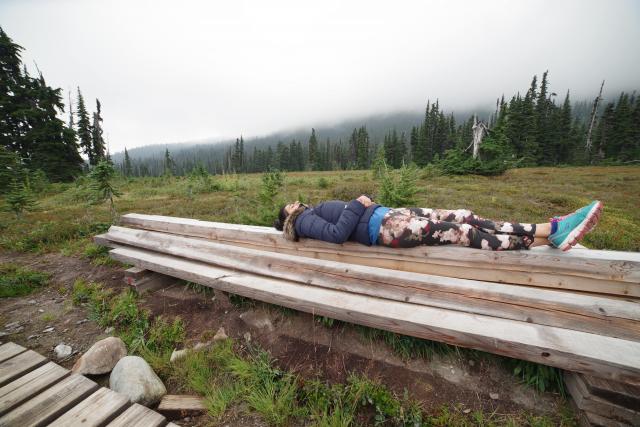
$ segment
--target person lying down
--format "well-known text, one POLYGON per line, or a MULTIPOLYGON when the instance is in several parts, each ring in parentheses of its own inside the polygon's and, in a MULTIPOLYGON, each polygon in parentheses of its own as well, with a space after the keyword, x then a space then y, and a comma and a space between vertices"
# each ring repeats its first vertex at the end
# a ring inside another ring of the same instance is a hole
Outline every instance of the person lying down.
POLYGON ((335 200, 323 202, 315 206, 308 206, 298 201, 287 204, 280 209, 278 217, 274 222, 274 227, 282 232, 286 239, 296 241, 300 238, 311 238, 339 244, 349 240, 368 245, 378 245, 396 248, 407 248, 423 245, 437 245, 454 244, 486 250, 520 250, 542 245, 550 245, 567 252, 597 225, 604 204, 598 200, 570 214, 551 218, 548 223, 534 224, 487 220, 466 209, 450 210, 423 208, 388 208, 375 203, 364 194, 356 199, 347 202, 335 200))

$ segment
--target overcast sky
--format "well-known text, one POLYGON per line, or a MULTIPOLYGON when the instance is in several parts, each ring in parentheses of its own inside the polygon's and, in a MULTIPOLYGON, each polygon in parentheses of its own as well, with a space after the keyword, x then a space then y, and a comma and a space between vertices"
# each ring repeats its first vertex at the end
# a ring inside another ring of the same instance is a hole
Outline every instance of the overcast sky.
POLYGON ((551 90, 562 96, 570 87, 573 99, 595 95, 602 78, 609 93, 622 89, 640 88, 640 1, 476 1, 303 1, 183 1, 0 0, 0 25, 25 51, 22 57, 32 70, 34 59, 50 85, 68 90, 80 86, 92 111, 97 97, 102 102, 105 132, 112 152, 141 145, 243 135, 249 137, 289 128, 330 122, 375 113, 423 109, 428 98, 439 98, 446 111, 490 104, 499 94, 526 90, 532 75, 550 69, 551 90))

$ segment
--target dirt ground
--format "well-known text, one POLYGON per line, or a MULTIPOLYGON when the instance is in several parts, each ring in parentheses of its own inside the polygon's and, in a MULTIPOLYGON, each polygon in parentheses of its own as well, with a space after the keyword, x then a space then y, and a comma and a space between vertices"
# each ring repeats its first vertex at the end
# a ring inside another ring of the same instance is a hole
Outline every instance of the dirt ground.
MULTIPOLYGON (((281 367, 297 372, 304 378, 316 376, 333 381, 344 381, 351 372, 364 373, 373 378, 377 378, 401 396, 406 389, 410 396, 422 402, 427 412, 434 412, 444 405, 465 412, 479 410, 496 414, 517 413, 523 410, 538 415, 556 413, 560 401, 557 395, 536 393, 532 388, 521 385, 504 367, 497 364, 495 359, 479 356, 471 359, 457 354, 405 361, 395 355, 387 345, 367 339, 352 325, 338 324, 330 328, 320 325, 309 313, 288 313, 263 304, 257 304, 251 307, 235 307, 223 293, 199 293, 178 283, 171 287, 143 295, 143 303, 154 315, 179 316, 184 320, 188 335, 188 345, 209 339, 220 327, 224 327, 227 334, 241 342, 249 339, 257 342, 271 353, 281 367)), ((71 305, 70 292, 74 281, 79 278, 100 282, 109 287, 123 288, 123 266, 95 266, 86 259, 66 256, 54 253, 41 255, 0 253, 0 263, 11 262, 51 274, 50 284, 46 288, 25 297, 7 298, 0 301, 0 342, 13 341, 56 360, 53 350, 60 343, 70 344, 74 353, 68 358, 57 363, 70 368, 79 355, 108 333, 88 318, 85 309, 71 305)), ((247 418, 242 423, 260 426, 260 421, 247 418)), ((184 424, 197 423, 197 419, 191 419, 184 424)), ((167 387, 172 393, 172 384, 167 387)))

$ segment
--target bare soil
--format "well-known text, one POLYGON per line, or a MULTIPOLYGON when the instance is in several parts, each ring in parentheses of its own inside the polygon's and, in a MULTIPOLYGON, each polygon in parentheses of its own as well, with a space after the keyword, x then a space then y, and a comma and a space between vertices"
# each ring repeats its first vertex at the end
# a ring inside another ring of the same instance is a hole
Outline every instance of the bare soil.
MULTIPOLYGON (((210 339, 220 327, 224 327, 228 336, 245 343, 247 338, 258 343, 272 354, 280 367, 296 372, 303 378, 321 378, 337 382, 343 382, 351 372, 364 373, 381 381, 401 397, 406 390, 413 399, 422 401, 425 411, 435 413, 444 405, 459 411, 480 410, 486 413, 511 414, 523 411, 540 415, 556 413, 560 400, 559 396, 549 393, 540 394, 522 385, 493 358, 455 354, 402 361, 386 344, 365 339, 353 325, 339 323, 331 329, 323 326, 307 313, 288 313, 260 303, 247 307, 235 307, 223 293, 199 293, 179 283, 167 288, 143 295, 142 303, 154 316, 181 317, 185 323, 188 335, 186 346, 210 339), (248 319, 262 319, 263 325, 248 319)), ((54 347, 62 342, 73 347, 74 353, 68 359, 58 362, 67 368, 96 341, 106 336, 105 331, 88 318, 84 308, 72 306, 70 295, 74 281, 79 278, 103 283, 107 287, 124 288, 123 266, 96 266, 86 259, 56 254, 32 254, 0 252, 0 263, 11 262, 51 274, 50 285, 26 297, 4 299, 0 301, 0 331, 5 331, 5 325, 18 321, 23 330, 0 338, 1 342, 13 341, 55 360, 54 347), (51 327, 55 328, 50 332, 42 332, 51 327)), ((249 417, 245 419, 249 424, 260 425, 259 421, 249 417)), ((186 424, 198 423, 198 419, 191 419, 186 424)))

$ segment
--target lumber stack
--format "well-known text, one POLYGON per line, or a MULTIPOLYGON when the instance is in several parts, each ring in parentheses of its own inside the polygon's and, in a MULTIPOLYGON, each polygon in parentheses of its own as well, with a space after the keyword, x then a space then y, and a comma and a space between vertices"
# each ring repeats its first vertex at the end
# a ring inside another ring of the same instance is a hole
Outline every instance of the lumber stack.
POLYGON ((393 249, 348 243, 338 245, 312 240, 288 242, 275 229, 148 215, 130 214, 122 217, 120 226, 113 226, 106 234, 95 237, 97 242, 113 247, 110 253, 113 258, 141 268, 267 302, 363 325, 545 364, 603 379, 640 385, 640 255, 636 253, 578 250, 563 253, 548 248, 511 252, 491 252, 458 247, 423 247, 412 249, 393 249))

